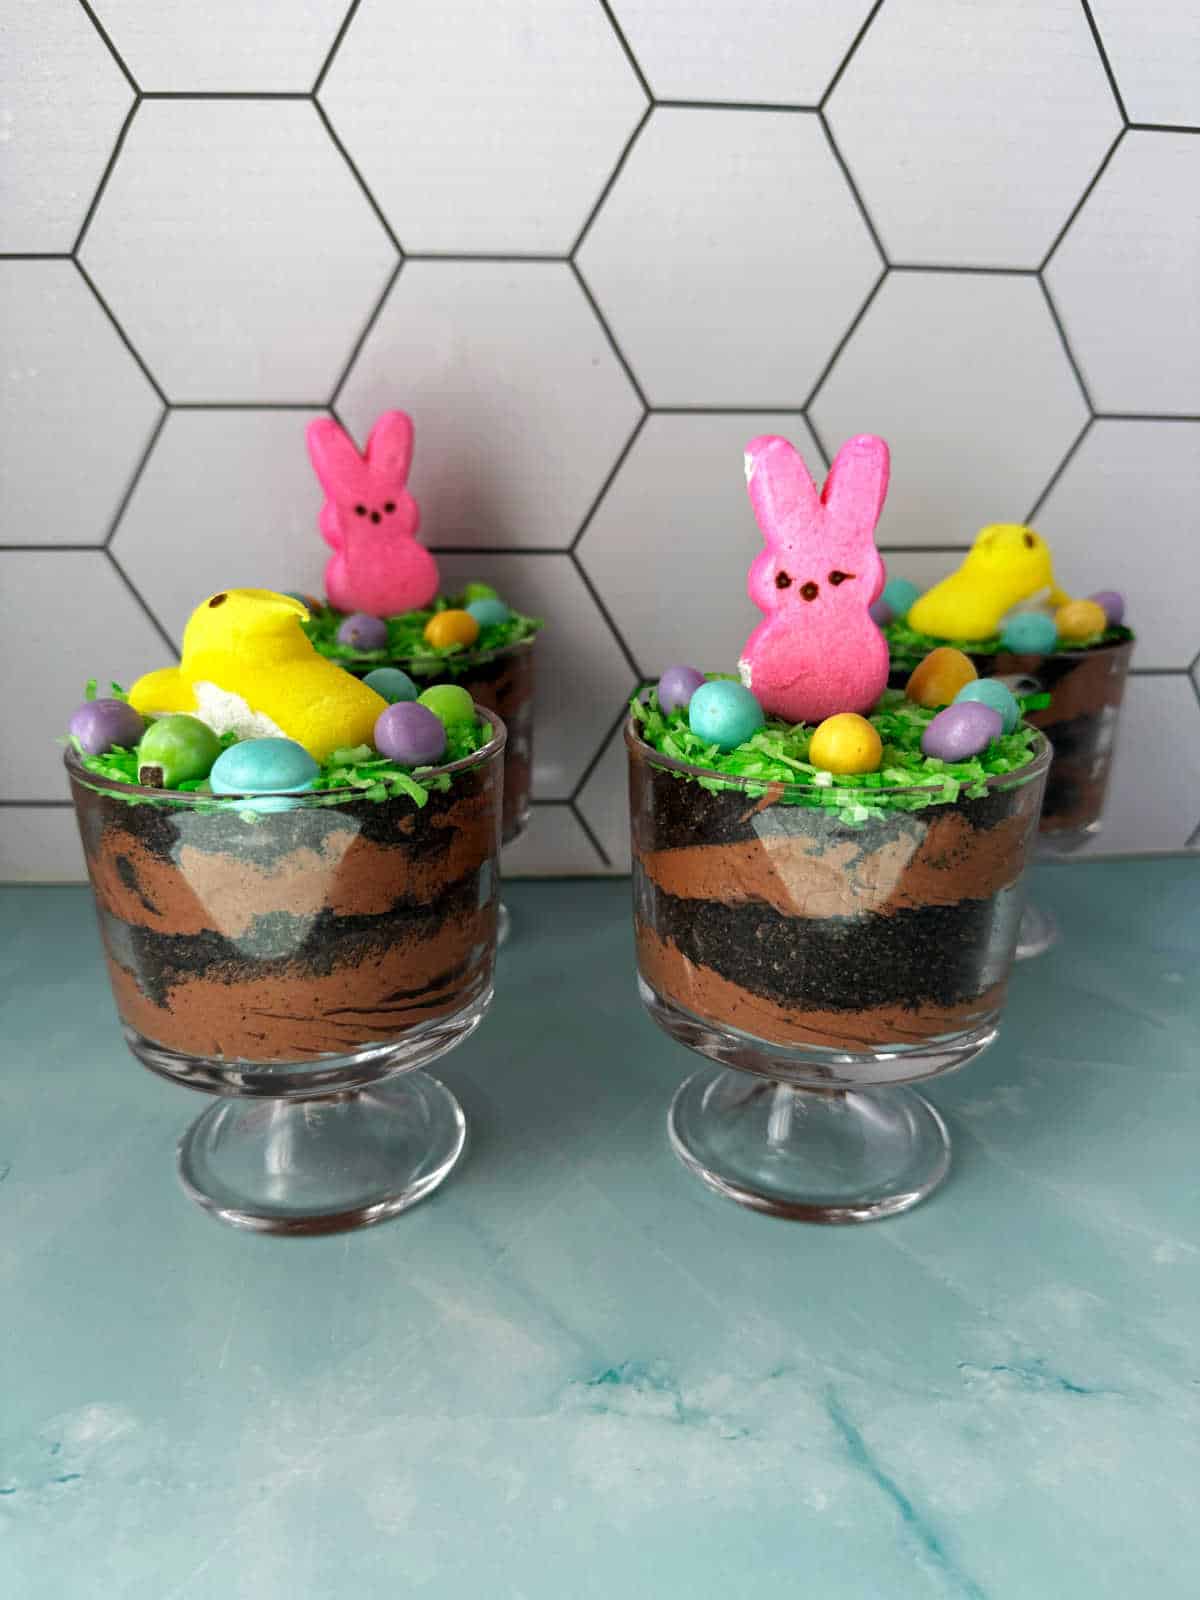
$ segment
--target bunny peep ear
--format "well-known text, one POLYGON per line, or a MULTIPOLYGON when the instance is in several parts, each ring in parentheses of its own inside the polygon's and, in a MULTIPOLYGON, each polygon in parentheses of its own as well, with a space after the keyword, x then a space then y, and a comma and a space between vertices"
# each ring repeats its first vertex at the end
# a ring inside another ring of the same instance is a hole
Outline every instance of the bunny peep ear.
POLYGON ((886 442, 877 436, 861 435, 848 440, 838 451, 827 478, 821 497, 834 526, 873 534, 882 510, 889 482, 890 456, 886 442))
POLYGON ((321 484, 332 500, 354 499, 362 490, 365 474, 365 464, 352 440, 333 418, 321 417, 311 421, 305 432, 311 462, 321 484))
POLYGON ((398 410, 385 412, 378 418, 368 439, 366 457, 373 471, 402 485, 406 482, 413 451, 413 424, 410 415, 398 410))
POLYGON ((768 544, 776 544, 790 532, 810 526, 819 508, 819 496, 813 480, 802 458, 788 440, 778 436, 759 436, 745 447, 745 467, 748 491, 757 522, 768 544))

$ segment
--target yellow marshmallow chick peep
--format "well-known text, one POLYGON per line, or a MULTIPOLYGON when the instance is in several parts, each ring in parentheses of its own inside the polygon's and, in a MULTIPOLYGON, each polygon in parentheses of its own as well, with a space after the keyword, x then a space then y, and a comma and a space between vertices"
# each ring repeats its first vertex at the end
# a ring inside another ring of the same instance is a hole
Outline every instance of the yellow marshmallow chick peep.
POLYGON ((372 743, 374 724, 388 702, 349 673, 318 655, 299 624, 308 610, 292 597, 260 589, 232 589, 212 595, 194 611, 185 629, 181 665, 147 673, 133 685, 128 699, 143 714, 183 711, 195 713, 219 733, 232 729, 244 737, 286 736, 298 742, 319 762, 336 749, 372 743))
POLYGON ((1049 603, 1059 607, 1069 598, 1055 583, 1050 551, 1044 540, 1032 529, 1019 525, 992 525, 981 529, 961 566, 918 599, 909 610, 906 622, 915 630, 941 638, 966 641, 987 639, 999 631, 1001 620, 1014 605, 1046 590, 1049 603))

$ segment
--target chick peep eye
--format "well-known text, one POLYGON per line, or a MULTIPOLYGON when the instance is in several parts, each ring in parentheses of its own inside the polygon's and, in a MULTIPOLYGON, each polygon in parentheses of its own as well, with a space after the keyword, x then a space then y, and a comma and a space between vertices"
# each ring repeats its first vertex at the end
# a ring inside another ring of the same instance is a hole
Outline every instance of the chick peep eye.
POLYGON ((1034 536, 1031 532, 1026 531, 1023 536, 1023 541, 1027 549, 1034 549, 1036 541, 1034 536))

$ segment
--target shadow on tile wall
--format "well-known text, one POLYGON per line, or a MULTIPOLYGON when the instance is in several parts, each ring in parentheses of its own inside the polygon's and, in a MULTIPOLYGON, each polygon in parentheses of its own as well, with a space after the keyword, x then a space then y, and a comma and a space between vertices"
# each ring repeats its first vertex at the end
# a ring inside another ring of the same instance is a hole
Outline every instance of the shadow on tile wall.
POLYGON ((932 582, 987 520, 1038 520, 1068 588, 1123 588, 1140 641, 1102 850, 1174 849, 1200 837, 1200 639, 1189 536, 1200 494, 1200 41, 1190 0, 975 0, 759 0, 697 8, 688 0, 469 0, 401 8, 381 0, 209 0, 47 0, 10 9, 4 27, 0 293, 6 358, 0 383, 0 627, 6 683, 33 682, 36 693, 6 696, 0 776, 0 877, 71 878, 81 873, 53 738, 90 674, 124 680, 174 649, 194 598, 223 583, 319 588, 318 494, 302 447, 305 422, 325 411, 361 435, 384 406, 410 408, 419 424, 413 485, 449 577, 488 576, 524 608, 546 615, 534 822, 509 865, 524 873, 627 869, 621 710, 632 688, 675 658, 727 668, 753 622, 742 579, 759 541, 740 480, 743 442, 763 430, 789 434, 818 467, 846 434, 878 430, 893 442, 895 480, 879 536, 894 572, 932 582))

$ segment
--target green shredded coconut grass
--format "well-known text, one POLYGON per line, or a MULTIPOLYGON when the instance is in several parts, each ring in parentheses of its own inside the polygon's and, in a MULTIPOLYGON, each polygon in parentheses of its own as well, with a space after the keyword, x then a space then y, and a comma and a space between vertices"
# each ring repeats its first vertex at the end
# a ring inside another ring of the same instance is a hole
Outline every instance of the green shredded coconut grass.
MULTIPOLYGON (((985 795, 989 779, 1024 768, 1032 761, 1039 735, 1023 722, 1012 733, 999 735, 977 758, 951 764, 923 755, 920 738, 937 711, 910 703, 900 691, 886 691, 869 720, 880 734, 884 752, 877 772, 835 775, 816 768, 806 759, 814 728, 771 720, 747 742, 726 753, 691 732, 685 712, 662 713, 654 689, 631 702, 631 711, 643 740, 659 753, 707 771, 680 776, 714 792, 735 788, 753 798, 760 798, 771 784, 787 784, 777 803, 832 810, 844 824, 856 825, 895 811, 913 811, 985 795)), ((1045 696, 1021 701, 1023 710, 1035 709, 1045 696)))
POLYGON ((348 614, 325 606, 313 612, 303 628, 319 653, 332 659, 368 667, 399 662, 414 677, 466 674, 477 657, 506 649, 533 638, 543 625, 541 620, 513 612, 505 622, 483 627, 476 642, 471 645, 432 646, 424 638, 424 628, 432 616, 444 610, 462 608, 463 602, 460 596, 440 596, 429 609, 411 611, 385 619, 388 631, 388 647, 375 651, 363 651, 339 642, 336 632, 348 614))
MULTIPOLYGON (((320 805, 337 806, 359 798, 379 802, 405 794, 419 807, 425 806, 431 791, 447 791, 453 783, 451 775, 425 767, 408 768, 391 761, 367 745, 335 750, 322 762, 310 792, 320 805)), ((64 741, 74 749, 84 769, 102 779, 138 787, 138 758, 136 750, 115 747, 100 755, 84 754, 74 736, 64 741)), ((142 790, 137 796, 120 796, 131 804, 179 805, 179 794, 194 794, 200 798, 189 807, 204 812, 238 810, 236 802, 212 795, 208 779, 181 782, 175 790, 160 792, 142 790)), ((447 746, 439 768, 465 759, 483 748, 491 736, 491 725, 477 718, 471 722, 449 725, 446 730, 447 746)), ((218 738, 222 751, 240 741, 229 731, 218 738)), ((245 809, 240 813, 249 820, 261 820, 262 813, 245 809)), ((114 695, 125 698, 124 692, 113 684, 114 695)), ((89 680, 90 698, 94 698, 94 680, 89 680)))
MULTIPOLYGON (((893 663, 915 665, 933 649, 949 645, 971 655, 994 655, 1005 649, 998 634, 982 640, 966 641, 934 637, 911 628, 904 619, 895 619, 882 628, 893 663)), ((1070 651, 1080 651, 1127 641, 1133 638, 1132 630, 1123 626, 1110 626, 1103 631, 1079 641, 1062 642, 1059 648, 1070 651)))

